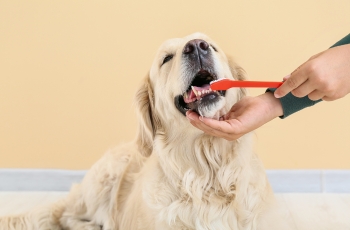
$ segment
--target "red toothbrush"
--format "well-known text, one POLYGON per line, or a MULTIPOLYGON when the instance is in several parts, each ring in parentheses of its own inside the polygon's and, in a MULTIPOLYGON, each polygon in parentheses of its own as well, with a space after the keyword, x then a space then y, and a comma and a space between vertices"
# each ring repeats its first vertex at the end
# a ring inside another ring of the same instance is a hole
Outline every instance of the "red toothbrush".
POLYGON ((283 82, 276 82, 256 81, 243 81, 233 80, 225 78, 221 79, 213 81, 210 82, 210 88, 213 90, 226 90, 233 87, 237 87, 244 88, 249 87, 260 88, 258 87, 267 88, 277 88, 283 84, 283 82))

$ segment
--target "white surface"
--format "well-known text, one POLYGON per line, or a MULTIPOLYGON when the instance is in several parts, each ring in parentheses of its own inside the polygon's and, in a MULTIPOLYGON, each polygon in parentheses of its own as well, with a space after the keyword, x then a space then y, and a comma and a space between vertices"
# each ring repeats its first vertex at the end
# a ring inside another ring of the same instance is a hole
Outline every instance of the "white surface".
POLYGON ((0 216, 16 214, 20 214, 32 209, 32 208, 47 204, 53 203, 64 197, 69 192, 0 192, 0 216))
MULTIPOLYGON (((267 175, 274 191, 278 193, 350 193, 350 170, 266 170, 267 175)), ((87 172, 86 170, 64 170, 42 169, 0 169, 0 191, 68 191, 73 183, 79 183, 87 172)))
POLYGON ((350 230, 350 194, 294 194, 278 194, 278 199, 284 201, 285 206, 287 207, 294 221, 297 230, 350 230))
MULTIPOLYGON (((306 194, 296 193, 283 193, 281 194, 276 194, 277 200, 280 201, 281 205, 288 209, 295 224, 295 230, 350 230, 350 194, 330 194, 310 193, 306 194)), ((22 213, 29 210, 34 207, 59 200, 67 194, 66 192, 0 192, 0 216, 22 213)))
POLYGON ((85 175, 87 171, 85 170, 68 170, 46 169, 0 169, 0 191, 69 191, 71 186, 75 183, 79 183, 85 175))
POLYGON ((315 193, 319 193, 323 192, 322 179, 322 170, 267 170, 268 179, 272 187, 275 192, 284 193, 291 193, 289 192, 297 193, 310 192, 315 193))

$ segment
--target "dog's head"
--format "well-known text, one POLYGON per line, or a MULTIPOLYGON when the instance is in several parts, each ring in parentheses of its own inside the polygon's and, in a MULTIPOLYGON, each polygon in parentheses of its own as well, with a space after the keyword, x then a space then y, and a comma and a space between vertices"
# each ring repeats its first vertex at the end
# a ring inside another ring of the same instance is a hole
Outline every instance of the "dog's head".
POLYGON ((140 135, 152 137, 159 127, 170 127, 175 125, 175 129, 183 130, 180 126, 185 126, 194 129, 186 120, 185 115, 186 111, 193 110, 203 116, 217 119, 228 112, 231 107, 245 94, 244 90, 237 88, 232 88, 226 91, 212 91, 209 86, 211 81, 226 78, 240 80, 244 79, 244 71, 237 65, 228 59, 224 53, 215 42, 203 34, 196 33, 183 38, 170 39, 162 44, 157 53, 151 68, 149 76, 146 77, 145 82, 138 92, 136 97, 142 121, 140 135))

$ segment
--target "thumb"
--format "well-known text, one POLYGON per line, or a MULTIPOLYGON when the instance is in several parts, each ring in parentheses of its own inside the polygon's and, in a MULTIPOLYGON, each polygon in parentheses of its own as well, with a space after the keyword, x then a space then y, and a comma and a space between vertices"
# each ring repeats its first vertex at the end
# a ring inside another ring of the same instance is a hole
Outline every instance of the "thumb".
POLYGON ((222 116, 222 117, 224 121, 227 120, 231 119, 231 113, 232 113, 234 112, 230 111, 228 113, 222 116))

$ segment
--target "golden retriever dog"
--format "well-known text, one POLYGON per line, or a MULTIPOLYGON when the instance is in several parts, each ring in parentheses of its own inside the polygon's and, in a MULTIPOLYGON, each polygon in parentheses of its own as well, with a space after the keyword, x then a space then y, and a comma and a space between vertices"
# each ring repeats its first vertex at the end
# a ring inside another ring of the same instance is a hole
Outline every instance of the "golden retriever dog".
POLYGON ((209 86, 210 81, 225 78, 240 80, 245 79, 245 73, 241 67, 229 60, 217 44, 205 35, 196 33, 186 37, 169 40, 162 44, 157 53, 149 73, 136 94, 136 103, 139 119, 139 129, 135 141, 108 151, 88 172, 81 184, 74 185, 66 198, 54 204, 42 207, 20 216, 6 217, 0 218, 0 229, 11 229, 120 230, 255 230, 287 229, 283 217, 274 205, 274 197, 261 162, 252 149, 252 134, 247 134, 235 142, 208 135, 192 126, 186 118, 185 114, 187 110, 193 110, 203 116, 217 119, 229 111, 232 106, 246 94, 245 89, 233 88, 226 91, 212 91, 209 86))

